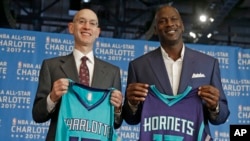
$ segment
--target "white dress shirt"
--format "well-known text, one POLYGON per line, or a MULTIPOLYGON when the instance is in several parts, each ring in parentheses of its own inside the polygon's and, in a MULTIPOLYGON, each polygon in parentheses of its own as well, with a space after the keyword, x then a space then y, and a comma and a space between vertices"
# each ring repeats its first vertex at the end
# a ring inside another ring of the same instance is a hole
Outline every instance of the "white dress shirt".
POLYGON ((169 79, 173 92, 174 95, 177 95, 178 90, 179 86, 180 78, 182 67, 184 54, 185 50, 185 47, 184 44, 181 52, 181 57, 179 58, 175 61, 171 58, 169 56, 161 46, 161 49, 162 55, 164 62, 168 75, 169 79))

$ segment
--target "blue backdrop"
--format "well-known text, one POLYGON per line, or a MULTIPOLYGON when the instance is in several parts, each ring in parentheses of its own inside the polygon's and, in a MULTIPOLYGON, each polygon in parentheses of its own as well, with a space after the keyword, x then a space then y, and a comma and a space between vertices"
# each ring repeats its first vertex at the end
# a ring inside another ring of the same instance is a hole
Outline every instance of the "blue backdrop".
MULTIPOLYGON (((41 65, 43 59, 52 57, 65 55, 71 52, 73 48, 73 37, 68 34, 60 34, 8 29, 0 29, 0 140, 23 141, 42 141, 45 139, 49 123, 38 124, 33 121, 31 112, 38 82, 38 78, 41 65)), ((231 115, 225 124, 217 126, 212 126, 212 135, 215 141, 229 141, 229 124, 250 124, 250 76, 249 72, 250 68, 250 50, 237 47, 190 44, 186 46, 212 56, 219 60, 222 78, 223 87, 228 99, 231 115)), ((158 47, 160 43, 150 41, 100 38, 95 42, 94 52, 97 57, 107 61, 120 67, 121 71, 123 93, 126 86, 128 62, 158 47)), ((131 126, 123 122, 122 127, 116 131, 122 137, 124 141, 133 141, 138 139, 139 125, 131 126)))

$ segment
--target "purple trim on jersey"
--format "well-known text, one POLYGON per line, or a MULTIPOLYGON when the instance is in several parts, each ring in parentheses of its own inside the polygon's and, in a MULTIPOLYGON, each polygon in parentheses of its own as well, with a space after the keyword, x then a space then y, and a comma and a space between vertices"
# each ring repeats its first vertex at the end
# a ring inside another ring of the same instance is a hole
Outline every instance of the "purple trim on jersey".
POLYGON ((79 93, 79 91, 78 93, 75 89, 75 87, 80 87, 84 89, 86 89, 86 91, 100 91, 100 89, 96 89, 91 87, 88 87, 84 85, 78 84, 80 83, 70 82, 71 83, 73 92, 76 96, 76 97, 79 101, 87 110, 91 110, 93 109, 103 102, 108 95, 110 91, 106 89, 102 89, 103 92, 104 90, 103 95, 97 102, 92 105, 90 105, 83 100, 79 93))

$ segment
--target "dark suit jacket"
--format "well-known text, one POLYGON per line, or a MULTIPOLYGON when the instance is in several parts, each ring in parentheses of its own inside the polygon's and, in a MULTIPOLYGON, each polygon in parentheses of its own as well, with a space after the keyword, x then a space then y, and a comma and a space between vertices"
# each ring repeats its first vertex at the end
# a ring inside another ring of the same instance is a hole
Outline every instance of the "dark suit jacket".
MULTIPOLYGON (((41 67, 39 78, 39 82, 35 99, 33 106, 32 113, 34 121, 40 123, 45 122, 50 120, 50 124, 49 129, 47 136, 47 141, 54 141, 55 137, 57 122, 58 115, 60 104, 60 100, 57 105, 54 112, 48 113, 46 105, 47 105, 46 101, 47 97, 51 90, 54 82, 55 81, 61 78, 67 78, 71 79, 76 82, 79 82, 78 73, 76 68, 76 64, 72 52, 70 55, 53 58, 44 60, 41 67)), ((91 86, 97 88, 104 89, 112 87, 117 88, 115 89, 121 90, 121 85, 120 70, 118 67, 103 61, 95 57, 95 61, 94 68, 93 78, 91 86)), ((118 128, 121 124, 115 124, 115 128, 118 128)))
MULTIPOLYGON (((205 127, 208 133, 210 133, 209 129, 208 120, 213 124, 220 124, 224 123, 227 119, 229 115, 229 111, 226 97, 222 88, 221 78, 220 73, 218 60, 214 58, 194 50, 192 50, 186 47, 185 50, 183 63, 179 86, 178 93, 182 93, 187 86, 192 86, 192 88, 197 88, 203 85, 212 85, 219 89, 220 93, 220 97, 219 102, 220 111, 218 117, 214 120, 210 119, 209 116, 208 109, 204 107, 205 119, 205 127), (205 77, 194 77, 194 74, 200 74, 204 74, 205 77)), ((161 93, 169 94, 173 93, 165 66, 163 61, 162 54, 160 48, 158 48, 151 52, 136 59, 129 63, 128 75, 127 84, 137 82, 150 84, 154 84, 161 93)), ((130 109, 126 98, 123 106, 122 115, 125 121, 129 124, 139 124, 141 116, 142 104, 139 107, 135 116, 130 109)), ((187 106, 182 108, 188 108, 187 106)))

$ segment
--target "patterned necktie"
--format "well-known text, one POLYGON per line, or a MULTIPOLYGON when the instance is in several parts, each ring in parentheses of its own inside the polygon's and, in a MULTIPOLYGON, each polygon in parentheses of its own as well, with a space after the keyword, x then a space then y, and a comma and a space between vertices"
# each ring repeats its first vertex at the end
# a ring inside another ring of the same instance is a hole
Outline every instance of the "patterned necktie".
POLYGON ((81 58, 82 62, 80 66, 79 76, 80 82, 80 83, 84 85, 89 86, 89 72, 88 68, 86 64, 86 61, 89 59, 85 56, 81 58))

